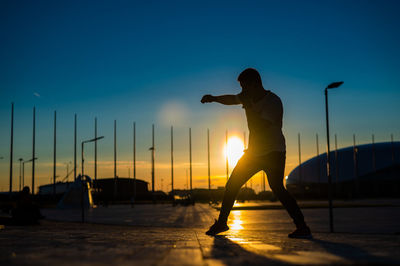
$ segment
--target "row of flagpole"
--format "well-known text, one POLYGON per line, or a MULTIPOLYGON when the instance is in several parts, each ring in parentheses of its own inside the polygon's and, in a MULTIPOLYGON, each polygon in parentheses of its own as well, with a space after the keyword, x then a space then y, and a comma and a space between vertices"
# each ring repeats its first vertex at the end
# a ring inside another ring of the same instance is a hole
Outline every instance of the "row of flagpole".
MULTIPOLYGON (((24 171, 25 163, 32 162, 32 194, 35 194, 35 161, 39 158, 36 158, 35 146, 36 140, 36 108, 33 106, 32 149, 32 158, 24 161, 21 157, 20 160, 20 168, 24 171)), ((56 169, 57 159, 57 112, 54 110, 53 139, 53 194, 56 194, 56 185, 57 173, 56 169)), ((11 103, 11 129, 10 152, 10 171, 9 192, 12 193, 13 169, 14 120, 14 103, 11 103)), ((152 126, 152 145, 149 150, 151 150, 151 174, 152 192, 155 191, 155 143, 154 123, 152 126)), ((73 164, 74 182, 77 177, 77 114, 74 114, 74 145, 73 164)), ((94 178, 97 182, 97 142, 98 134, 97 127, 98 125, 96 116, 94 122, 94 178)), ((189 127, 189 160, 190 182, 190 190, 193 190, 193 178, 192 155, 192 131, 189 127)), ((171 126, 171 191, 174 191, 174 145, 173 126, 171 126)), ((211 189, 211 171, 210 148, 210 132, 207 128, 207 138, 208 188, 211 189)), ((117 179, 117 121, 114 119, 114 178, 117 179)), ((136 181, 136 122, 133 122, 133 177, 136 181)), ((229 179, 229 168, 228 155, 226 151, 226 179, 229 179)), ((25 185, 23 172, 23 177, 20 181, 20 190, 21 188, 21 180, 23 185, 25 185)), ((226 147, 228 143, 228 131, 226 131, 226 147)), ((245 142, 246 134, 244 131, 244 144, 245 142)), ((69 174, 68 169, 66 179, 69 174)), ((133 186, 136 186, 135 181, 133 186)))
MULTIPOLYGON (((35 194, 35 161, 37 160, 35 148, 36 138, 36 108, 33 106, 32 147, 32 158, 24 161, 20 158, 20 168, 24 169, 24 163, 32 162, 32 194, 35 194)), ((14 133, 14 103, 11 103, 11 129, 10 152, 10 170, 9 191, 12 192, 13 172, 13 155, 14 133)), ((57 176, 56 169, 56 149, 57 135, 56 131, 57 127, 57 112, 54 110, 54 126, 53 171, 53 193, 56 194, 56 180, 57 176)), ((155 192, 155 154, 154 131, 154 123, 152 126, 152 146, 150 147, 151 153, 151 174, 152 192, 155 192)), ((77 156, 76 152, 77 144, 77 114, 74 114, 74 181, 76 180, 77 174, 77 156)), ((191 128, 189 128, 189 164, 190 190, 193 190, 192 143, 191 128)), ((171 126, 171 191, 174 191, 174 145, 173 126, 171 126)), ((114 178, 117 179, 117 121, 114 119, 114 178)), ((209 129, 207 129, 207 138, 208 188, 211 189, 210 142, 209 129)), ((133 121, 133 176, 136 180, 136 123, 133 121)), ((358 177, 357 160, 357 147, 355 134, 353 134, 353 144, 354 176, 357 181, 358 177)), ((300 132, 298 138, 299 175, 300 183, 302 180, 302 172, 301 145, 300 132)), ((228 145, 228 131, 226 131, 225 141, 226 165, 226 179, 229 179, 229 166, 227 150, 228 145)), ((97 182, 97 141, 95 141, 94 152, 94 178, 97 182)), ((372 133, 372 167, 376 170, 376 158, 374 146, 375 144, 375 137, 372 133)), ((338 171, 337 160, 337 137, 335 133, 335 148, 334 155, 336 163, 335 167, 338 171)), ((319 141, 318 134, 316 134, 316 155, 319 156, 319 141)), ((97 118, 94 119, 94 135, 97 139, 97 118)), ((265 190, 265 175, 262 178, 262 189, 265 190)), ((246 133, 245 131, 243 137, 245 146, 246 140, 246 133)), ((391 134, 391 141, 393 145, 393 134, 391 134)), ((394 151, 392 151, 392 160, 394 160, 394 151)), ((336 182, 338 177, 336 170, 336 182)), ((24 180, 21 181, 24 185, 24 180)))

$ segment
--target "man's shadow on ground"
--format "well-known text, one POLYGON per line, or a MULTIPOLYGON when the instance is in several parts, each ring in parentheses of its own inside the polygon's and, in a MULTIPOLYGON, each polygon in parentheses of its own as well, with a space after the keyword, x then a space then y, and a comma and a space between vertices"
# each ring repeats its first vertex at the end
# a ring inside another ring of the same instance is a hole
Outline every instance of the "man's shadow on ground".
MULTIPOLYGON (((273 258, 269 258, 250 251, 246 249, 239 244, 229 239, 223 235, 216 235, 213 244, 210 254, 211 258, 219 260, 228 265, 246 265, 250 264, 277 265, 286 265, 291 264, 273 258)), ((350 262, 367 263, 390 264, 399 263, 386 257, 378 257, 363 249, 347 244, 328 241, 314 238, 314 239, 307 240, 318 245, 328 253, 339 257, 350 262)), ((294 239, 290 241, 299 241, 294 239)))

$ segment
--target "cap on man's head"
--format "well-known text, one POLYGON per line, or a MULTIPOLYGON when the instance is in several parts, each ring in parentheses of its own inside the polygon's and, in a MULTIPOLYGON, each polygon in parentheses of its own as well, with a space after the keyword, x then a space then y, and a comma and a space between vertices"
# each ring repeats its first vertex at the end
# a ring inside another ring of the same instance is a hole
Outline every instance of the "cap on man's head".
POLYGON ((261 77, 259 73, 256 69, 252 68, 248 68, 246 69, 240 73, 237 80, 240 82, 247 83, 254 83, 262 85, 261 77))

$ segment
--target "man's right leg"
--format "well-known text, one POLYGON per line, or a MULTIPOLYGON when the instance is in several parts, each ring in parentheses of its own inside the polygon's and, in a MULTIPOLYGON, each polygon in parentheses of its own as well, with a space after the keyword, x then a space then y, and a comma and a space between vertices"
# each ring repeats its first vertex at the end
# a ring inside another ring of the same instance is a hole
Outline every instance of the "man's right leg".
POLYGON ((247 154, 244 154, 238 162, 233 171, 227 183, 219 216, 218 220, 210 229, 206 234, 213 235, 228 230, 227 224, 227 220, 234 203, 237 195, 240 189, 253 175, 259 171, 261 166, 260 162, 256 160, 247 154))

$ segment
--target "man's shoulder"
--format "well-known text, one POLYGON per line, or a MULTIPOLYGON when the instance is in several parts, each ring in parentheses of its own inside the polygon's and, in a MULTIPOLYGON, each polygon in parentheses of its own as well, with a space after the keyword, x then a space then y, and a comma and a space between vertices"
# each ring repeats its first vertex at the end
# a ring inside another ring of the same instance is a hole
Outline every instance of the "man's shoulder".
POLYGON ((266 90, 267 96, 270 97, 276 98, 280 99, 280 97, 276 94, 270 90, 266 90))
POLYGON ((243 105, 243 108, 246 108, 251 106, 252 105, 251 102, 250 98, 245 93, 241 92, 240 93, 236 95, 237 100, 243 105))
POLYGON ((267 90, 267 95, 266 93, 267 98, 271 101, 273 101, 277 102, 282 103, 281 99, 278 95, 273 92, 269 90, 267 90))

